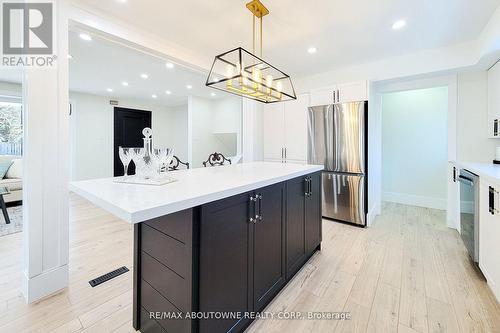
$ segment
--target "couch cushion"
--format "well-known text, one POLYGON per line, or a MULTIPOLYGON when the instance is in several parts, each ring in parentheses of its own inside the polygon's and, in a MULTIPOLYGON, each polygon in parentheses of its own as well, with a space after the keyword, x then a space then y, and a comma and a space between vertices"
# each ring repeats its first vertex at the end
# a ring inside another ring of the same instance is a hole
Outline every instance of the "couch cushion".
POLYGON ((9 169, 12 164, 12 161, 7 161, 9 162, 0 162, 0 179, 4 178, 9 169))
POLYGON ((12 160, 12 164, 8 170, 5 176, 5 178, 12 179, 22 179, 22 171, 23 173, 22 166, 22 159, 17 158, 12 160))
POLYGON ((13 191, 22 190, 22 180, 20 179, 3 179, 1 180, 0 181, 0 187, 4 187, 8 188, 8 190, 12 192, 13 191))

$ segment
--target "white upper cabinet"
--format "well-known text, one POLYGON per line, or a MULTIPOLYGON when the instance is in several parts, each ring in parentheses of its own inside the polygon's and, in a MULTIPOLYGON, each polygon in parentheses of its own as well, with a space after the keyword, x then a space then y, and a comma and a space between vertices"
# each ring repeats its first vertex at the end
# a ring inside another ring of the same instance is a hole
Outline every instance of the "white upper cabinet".
POLYGON ((338 102, 343 103, 358 101, 363 101, 368 100, 368 94, 367 81, 359 81, 361 82, 347 83, 343 84, 339 84, 337 88, 337 92, 339 95, 338 102))
POLYGON ((264 105, 263 112, 264 149, 264 160, 269 161, 281 161, 284 156, 284 150, 283 152, 285 134, 284 107, 285 103, 273 103, 264 105))
POLYGON ((360 81, 358 82, 346 83, 340 84, 327 88, 315 90, 311 91, 310 100, 310 106, 326 105, 331 104, 340 103, 344 103, 356 101, 363 101, 368 100, 368 81, 360 81))
POLYGON ((309 94, 297 95, 297 100, 280 103, 264 104, 263 116, 264 124, 264 160, 269 161, 290 162, 305 163, 307 154, 307 110, 309 103, 309 94))
POLYGON ((500 138, 500 61, 496 65, 491 68, 488 72, 488 133, 489 137, 500 138))
POLYGON ((288 161, 305 162, 307 158, 307 109, 309 105, 309 94, 297 95, 297 100, 286 102, 284 110, 285 114, 284 118, 285 120, 285 159, 288 161))
POLYGON ((311 91, 310 96, 310 106, 314 106, 325 105, 333 104, 334 102, 333 94, 336 89, 336 87, 333 87, 325 89, 311 91))

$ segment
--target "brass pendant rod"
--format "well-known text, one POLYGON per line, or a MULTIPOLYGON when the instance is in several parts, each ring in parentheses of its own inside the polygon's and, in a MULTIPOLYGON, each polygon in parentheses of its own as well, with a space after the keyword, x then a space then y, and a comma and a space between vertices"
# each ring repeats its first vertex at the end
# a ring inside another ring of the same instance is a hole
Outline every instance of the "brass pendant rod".
POLYGON ((263 58, 263 29, 262 31, 263 23, 263 19, 261 15, 260 20, 260 57, 263 58))
POLYGON ((255 38, 255 15, 253 15, 253 53, 255 54, 256 41, 255 38))

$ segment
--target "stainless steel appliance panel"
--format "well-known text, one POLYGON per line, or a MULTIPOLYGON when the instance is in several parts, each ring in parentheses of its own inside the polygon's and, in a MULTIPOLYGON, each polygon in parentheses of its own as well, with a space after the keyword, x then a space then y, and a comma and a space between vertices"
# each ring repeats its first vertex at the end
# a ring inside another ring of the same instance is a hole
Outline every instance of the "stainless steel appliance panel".
POLYGON ((322 215, 327 218, 333 219, 365 226, 366 225, 365 202, 365 177, 361 175, 346 174, 323 172, 322 178, 323 184, 322 209, 322 215))
POLYGON ((366 102, 351 102, 353 103, 334 104, 333 123, 333 169, 328 169, 336 172, 340 172, 361 174, 365 174, 365 151, 366 121, 365 110, 367 105, 366 102))
POLYGON ((478 262, 479 256, 479 202, 479 177, 476 175, 466 170, 461 170, 458 179, 460 183, 460 229, 461 237, 468 251, 471 258, 476 262, 478 262))
POLYGON ((308 163, 311 164, 324 165, 326 170, 333 170, 333 105, 310 107, 308 110, 308 163))

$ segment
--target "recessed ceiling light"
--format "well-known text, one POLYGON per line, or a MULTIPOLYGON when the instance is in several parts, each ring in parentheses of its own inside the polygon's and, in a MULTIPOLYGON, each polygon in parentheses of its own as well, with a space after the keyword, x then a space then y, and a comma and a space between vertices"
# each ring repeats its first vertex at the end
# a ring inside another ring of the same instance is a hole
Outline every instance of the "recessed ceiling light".
POLYGON ((165 92, 168 96, 169 94, 170 96, 171 92, 170 90, 166 90, 165 92))
POLYGON ((142 77, 140 78, 147 79, 148 79, 149 76, 147 76, 149 75, 144 73, 140 75, 142 77))
POLYGON ((188 85, 190 84, 186 85, 187 90, 188 89, 192 89, 192 85, 188 85))
POLYGON ((317 48, 315 47, 309 47, 307 50, 307 51, 309 54, 313 54, 317 52, 317 48))
POLYGON ((126 0, 114 0, 117 2, 121 3, 125 3, 128 1, 126 0))
POLYGON ((114 89, 110 88, 105 89, 108 91, 106 92, 113 92, 113 90, 114 89))
POLYGON ((152 98, 156 99, 158 97, 156 96, 158 95, 154 94, 153 93, 152 98))
POLYGON ((72 55, 68 54, 67 57, 68 59, 72 59, 74 57, 72 55))
POLYGON ((124 81, 121 83, 123 86, 128 86, 129 85, 128 82, 124 81))
POLYGON ((216 95, 216 93, 212 92, 210 95, 213 97, 217 96, 216 95))
POLYGON ((174 64, 170 62, 167 62, 166 65, 167 68, 170 69, 174 68, 174 64))
POLYGON ((85 33, 80 33, 79 37, 84 40, 87 41, 91 41, 92 39, 93 38, 89 35, 85 33))
POLYGON ((399 20, 395 22, 394 22, 392 26, 393 31, 394 30, 398 30, 401 29, 406 26, 406 21, 404 20, 399 20))

